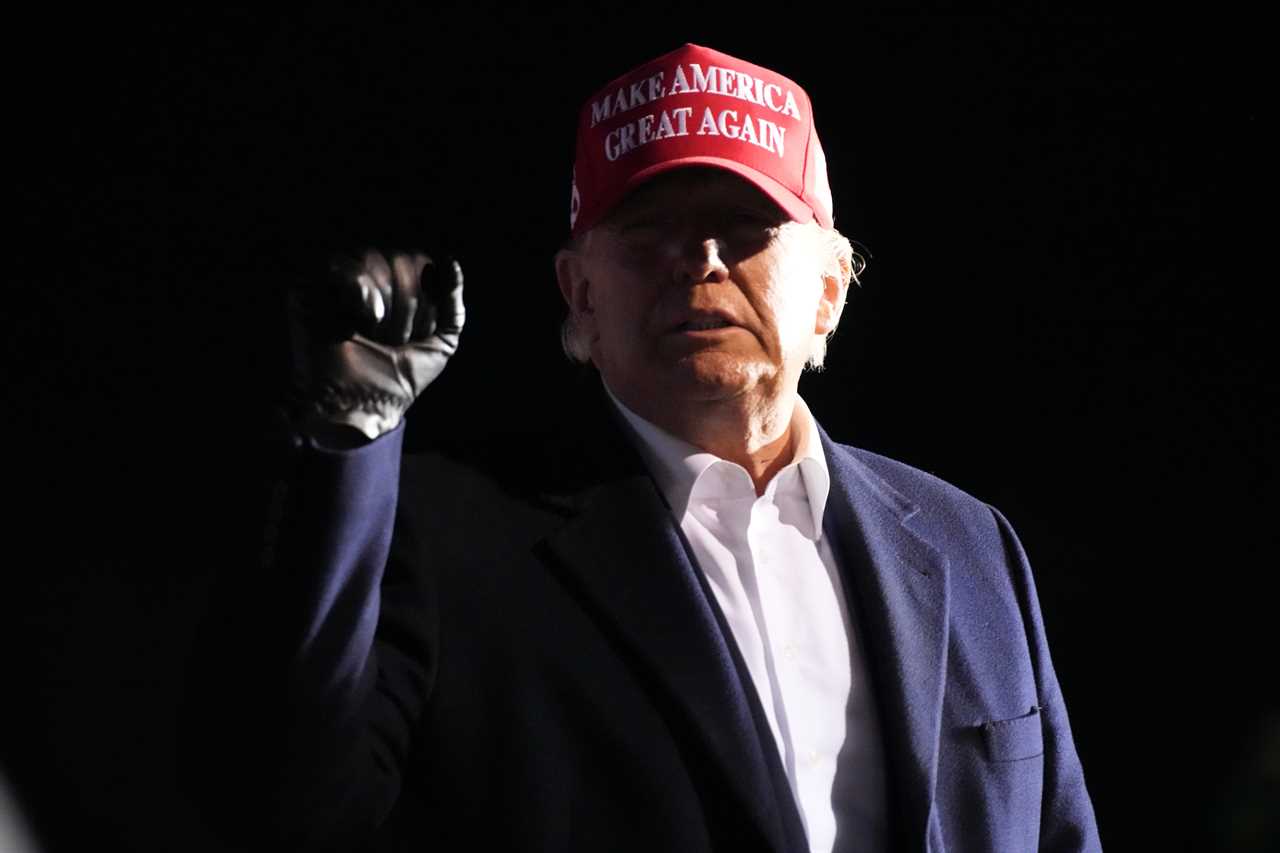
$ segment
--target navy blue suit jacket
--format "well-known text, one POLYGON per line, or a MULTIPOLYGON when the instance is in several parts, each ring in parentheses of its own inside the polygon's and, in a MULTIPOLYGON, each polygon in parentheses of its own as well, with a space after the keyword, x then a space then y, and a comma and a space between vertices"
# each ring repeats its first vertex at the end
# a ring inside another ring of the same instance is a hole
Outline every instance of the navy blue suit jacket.
MULTIPOLYGON (((803 834, 770 737, 761 734, 758 701, 667 505, 610 414, 598 413, 538 442, 522 438, 449 454, 401 455, 402 430, 355 451, 333 452, 300 445, 276 486, 271 542, 251 581, 227 583, 212 609, 237 616, 207 634, 204 667, 192 705, 205 754, 195 762, 208 809, 237 832, 289 845, 355 849, 660 850, 803 851, 803 834)), ((893 849, 943 851, 1100 850, 1094 817, 1050 656, 1027 559, 1006 520, 991 507, 919 470, 831 440, 822 432, 832 483, 825 523, 843 572, 850 608, 869 656, 883 731, 893 849)), ((838 850, 859 850, 858 838, 839 837, 838 850)))

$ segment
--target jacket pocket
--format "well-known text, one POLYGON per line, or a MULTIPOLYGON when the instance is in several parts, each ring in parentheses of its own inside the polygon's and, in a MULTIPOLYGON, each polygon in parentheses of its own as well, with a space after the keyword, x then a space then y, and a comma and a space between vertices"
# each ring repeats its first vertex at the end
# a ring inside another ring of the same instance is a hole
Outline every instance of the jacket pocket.
POLYGON ((989 760, 996 762, 1016 761, 1041 756, 1044 751, 1042 724, 1038 707, 1033 707, 1028 714, 1017 718, 985 722, 981 727, 989 760))

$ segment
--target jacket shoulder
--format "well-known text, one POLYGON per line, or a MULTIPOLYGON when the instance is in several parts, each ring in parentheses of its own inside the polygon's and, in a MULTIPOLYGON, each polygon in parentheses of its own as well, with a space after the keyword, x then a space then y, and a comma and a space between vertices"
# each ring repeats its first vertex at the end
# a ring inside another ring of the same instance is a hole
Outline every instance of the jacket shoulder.
POLYGON ((910 515, 915 526, 941 540, 957 543, 966 541, 982 549, 1004 550, 1000 528, 1007 523, 997 509, 985 501, 936 475, 898 460, 859 447, 832 442, 835 454, 842 457, 836 464, 860 471, 871 487, 900 506, 905 515, 910 515))
POLYGON ((862 466, 885 486, 922 509, 935 506, 948 505, 987 512, 990 508, 986 502, 944 479, 927 471, 884 455, 862 448, 846 444, 833 442, 835 450, 862 466))

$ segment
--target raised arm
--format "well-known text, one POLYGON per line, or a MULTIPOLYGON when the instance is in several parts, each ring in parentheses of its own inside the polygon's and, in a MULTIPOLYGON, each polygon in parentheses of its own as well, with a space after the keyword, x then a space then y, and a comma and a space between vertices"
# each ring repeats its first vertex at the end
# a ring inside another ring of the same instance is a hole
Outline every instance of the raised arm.
POLYGON ((273 457, 265 501, 263 546, 255 565, 224 570, 216 581, 189 670, 182 723, 182 772, 197 805, 221 835, 237 847, 344 848, 371 834, 397 799, 413 726, 430 691, 432 653, 430 603, 422 578, 388 557, 393 546, 404 413, 455 352, 463 321, 461 269, 455 263, 438 270, 424 255, 385 256, 373 251, 335 264, 331 279, 293 290, 289 305, 294 376, 290 421, 273 457))

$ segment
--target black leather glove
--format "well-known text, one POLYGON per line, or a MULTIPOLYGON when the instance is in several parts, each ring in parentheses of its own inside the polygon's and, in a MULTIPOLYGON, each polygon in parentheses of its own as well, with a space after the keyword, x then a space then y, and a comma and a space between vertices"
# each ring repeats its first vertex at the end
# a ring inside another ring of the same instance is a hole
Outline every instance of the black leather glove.
POLYGON ((294 417, 303 430, 321 437, 354 428, 370 441, 398 426, 413 401, 441 372, 457 348, 464 319, 462 268, 455 260, 438 265, 423 253, 395 253, 387 257, 373 249, 357 257, 339 257, 332 262, 328 276, 293 288, 288 295, 293 371, 292 406, 294 417))

